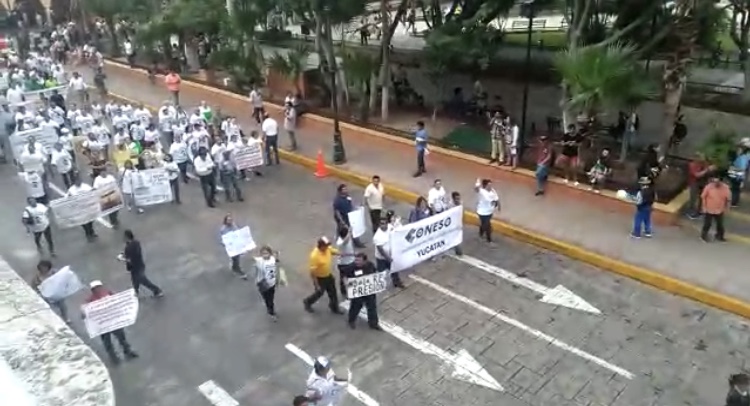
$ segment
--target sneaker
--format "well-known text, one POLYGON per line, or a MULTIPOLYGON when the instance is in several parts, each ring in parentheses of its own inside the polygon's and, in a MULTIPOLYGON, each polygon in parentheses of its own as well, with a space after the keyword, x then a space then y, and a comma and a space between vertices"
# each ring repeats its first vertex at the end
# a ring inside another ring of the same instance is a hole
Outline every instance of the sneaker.
POLYGON ((303 305, 306 312, 307 311, 309 313, 314 313, 314 309, 307 303, 303 301, 303 305))
POLYGON ((711 241, 705 236, 701 236, 700 238, 703 242, 708 243, 711 241))
POLYGON ((644 237, 647 238, 652 238, 653 236, 653 234, 651 233, 644 233, 644 237))
POLYGON ((640 239, 641 237, 642 236, 631 233, 630 236, 631 238, 636 239, 640 239))
POLYGON ((138 214, 143 214, 144 212, 145 211, 141 208, 138 208, 137 211, 138 214))
POLYGON ((537 191, 535 194, 535 196, 540 196, 544 195, 544 191, 537 191))
POLYGON ((687 217, 692 220, 695 220, 700 218, 700 216, 696 214, 688 214, 687 217))
POLYGON ((164 297, 164 293, 163 291, 159 291, 159 292, 154 294, 154 297, 159 298, 160 298, 164 297))
POLYGON ((383 331, 382 327, 381 326, 376 324, 377 325, 370 325, 369 328, 376 331, 383 331))
POLYGON ((270 316, 272 321, 275 322, 279 321, 278 320, 278 316, 275 314, 271 314, 270 316))
POLYGON ((135 359, 139 358, 139 355, 133 351, 128 351, 130 352, 125 353, 125 358, 129 360, 135 359))

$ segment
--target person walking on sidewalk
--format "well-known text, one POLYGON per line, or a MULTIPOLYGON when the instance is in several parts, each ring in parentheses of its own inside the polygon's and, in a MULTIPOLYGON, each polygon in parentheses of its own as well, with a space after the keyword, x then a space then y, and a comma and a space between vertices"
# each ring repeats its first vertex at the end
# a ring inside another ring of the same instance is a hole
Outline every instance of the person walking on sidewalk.
POLYGON ((688 163, 688 169, 689 203, 688 201, 687 216, 691 219, 698 219, 702 211, 702 199, 701 195, 708 182, 709 173, 715 169, 713 166, 708 164, 703 153, 698 152, 693 160, 688 163))
POLYGON ((311 252, 309 258, 309 269, 310 275, 314 288, 314 292, 303 300, 303 305, 305 310, 310 313, 314 312, 312 306, 323 296, 324 292, 328 295, 329 301, 329 307, 332 313, 337 314, 344 314, 339 308, 339 304, 336 289, 336 282, 331 270, 333 256, 339 254, 338 250, 332 247, 327 237, 323 236, 318 239, 316 246, 311 252))
MULTIPOLYGON (((480 220, 479 233, 480 238, 485 237, 487 242, 492 242, 492 217, 495 211, 500 211, 499 195, 492 186, 491 180, 487 179, 477 179, 474 188, 477 193, 477 200, 476 213, 480 220)), ((460 194, 458 198, 460 199, 460 194)))
MULTIPOLYGON (((125 333, 124 328, 120 328, 111 332, 105 333, 100 336, 105 349, 112 363, 116 365, 120 363, 120 359, 114 349, 112 342, 112 336, 114 335, 121 347, 125 357, 127 360, 138 358, 138 354, 132 350, 131 346, 127 340, 125 333)), ((95 280, 90 283, 91 295, 86 299, 85 303, 91 303, 111 295, 113 294, 109 289, 105 288, 102 282, 98 280, 95 280)))
POLYGON ((379 175, 374 175, 371 180, 371 183, 365 188, 363 201, 369 212, 373 234, 377 231, 380 219, 385 213, 383 213, 383 208, 384 188, 379 175))
POLYGON ((290 143, 290 150, 294 151, 298 149, 298 146, 296 138, 297 118, 297 112, 296 108, 293 104, 293 98, 285 103, 284 114, 284 127, 288 135, 290 143))
POLYGON ((704 218, 701 234, 701 239, 706 242, 709 242, 708 235, 713 222, 716 224, 716 229, 715 240, 721 242, 725 241, 724 234, 724 214, 730 205, 731 197, 731 192, 729 186, 722 182, 717 175, 712 175, 709 182, 704 188, 700 196, 702 209, 704 218))
POLYGON ((172 102, 174 106, 179 106, 179 96, 181 84, 181 78, 174 70, 170 70, 166 76, 164 80, 166 86, 172 97, 172 102))
POLYGON ((643 230, 643 236, 648 238, 652 237, 652 229, 651 222, 652 210, 655 199, 655 191, 651 185, 652 181, 647 175, 639 179, 640 188, 634 197, 633 201, 634 201, 636 208, 634 215, 634 222, 633 229, 631 233, 631 237, 636 238, 640 238, 643 230))
POLYGON ((413 176, 418 177, 425 173, 426 173, 425 156, 427 152, 427 147, 428 135, 423 121, 417 121, 416 128, 414 134, 415 138, 415 142, 417 157, 417 170, 413 176))
POLYGON ((153 292, 154 297, 164 297, 162 289, 153 283, 146 275, 146 266, 142 251, 141 243, 136 239, 132 230, 127 229, 123 232, 125 244, 123 252, 117 258, 126 263, 126 268, 130 273, 132 286, 137 297, 139 293, 140 286, 144 286, 153 292))
POLYGON ((539 139, 539 146, 537 158, 537 164, 535 173, 537 189, 535 195, 538 196, 544 195, 549 174, 550 166, 552 162, 553 151, 547 135, 541 135, 539 139))
MULTIPOLYGON (((223 220, 222 225, 220 229, 219 240, 223 246, 222 236, 226 234, 234 231, 239 230, 239 228, 234 221, 232 216, 230 214, 226 214, 223 220)), ((247 280, 248 278, 246 273, 242 271, 240 261, 242 255, 237 255, 230 257, 231 267, 232 272, 238 275, 242 280, 247 280)))
POLYGON ((261 124, 265 114, 263 98, 261 93, 257 86, 258 85, 253 85, 252 89, 249 95, 252 107, 252 115, 258 124, 261 124))

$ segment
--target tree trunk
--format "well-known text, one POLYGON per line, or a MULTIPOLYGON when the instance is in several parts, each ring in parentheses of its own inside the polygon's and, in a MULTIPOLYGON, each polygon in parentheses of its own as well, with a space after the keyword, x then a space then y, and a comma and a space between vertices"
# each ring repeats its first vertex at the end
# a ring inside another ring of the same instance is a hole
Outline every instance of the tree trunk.
POLYGON ((186 41, 184 46, 185 48, 185 54, 187 62, 188 67, 188 71, 194 71, 199 69, 199 61, 197 47, 194 42, 194 38, 191 38, 186 41))
POLYGON ((388 10, 388 2, 385 0, 381 0, 381 38, 382 36, 381 47, 382 57, 380 73, 380 80, 382 96, 381 97, 381 119, 384 124, 388 120, 389 112, 389 96, 390 74, 389 59, 391 38, 390 25, 388 10))
POLYGON ((662 121, 663 125, 662 139, 660 143, 662 154, 665 155, 668 153, 669 142, 674 130, 674 125, 677 120, 679 112, 681 99, 684 88, 685 78, 684 74, 680 74, 680 70, 686 68, 678 65, 671 66, 668 64, 665 68, 664 93, 664 117, 662 121))
POLYGON ((118 35, 114 27, 115 24, 113 19, 110 18, 105 20, 106 25, 110 35, 111 41, 111 46, 110 50, 114 57, 120 57, 121 53, 118 35))
POLYGON ((378 82, 379 75, 377 74, 373 74, 370 80, 370 88, 371 90, 369 96, 369 111, 374 112, 376 108, 378 92, 378 86, 379 80, 378 82))
POLYGON ((369 94, 371 91, 368 92, 369 84, 366 82, 362 82, 361 89, 361 94, 359 103, 360 119, 363 122, 367 122, 369 119, 369 108, 368 104, 369 98, 369 94))
POLYGON ((750 101, 750 56, 748 51, 747 46, 740 49, 740 60, 742 64, 744 76, 743 90, 742 95, 743 100, 750 101))

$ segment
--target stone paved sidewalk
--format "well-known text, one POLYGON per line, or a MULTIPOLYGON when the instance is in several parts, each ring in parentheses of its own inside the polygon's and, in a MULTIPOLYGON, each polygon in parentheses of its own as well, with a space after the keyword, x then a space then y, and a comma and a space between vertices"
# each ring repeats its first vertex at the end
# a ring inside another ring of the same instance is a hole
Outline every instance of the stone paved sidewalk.
MULTIPOLYGON (((628 236, 631 225, 631 216, 604 211, 578 201, 554 194, 541 198, 534 198, 532 189, 527 186, 509 182, 496 182, 495 187, 500 192, 503 209, 498 219, 537 233, 585 248, 612 258, 660 272, 666 275, 750 302, 750 277, 734 272, 750 261, 750 254, 746 246, 732 243, 708 244, 701 242, 694 230, 677 227, 657 227, 653 239, 632 240, 628 236)), ((475 203, 473 185, 478 173, 486 170, 486 166, 434 153, 428 156, 428 174, 420 178, 412 178, 415 162, 414 150, 407 145, 373 137, 362 139, 347 137, 345 141, 348 159, 345 168, 366 175, 379 174, 385 183, 426 195, 433 180, 440 177, 448 191, 459 191, 464 197, 466 207, 471 208, 475 203)), ((158 86, 151 86, 144 75, 140 80, 108 68, 108 86, 113 93, 154 105, 159 105, 168 98, 166 90, 158 86)), ((297 152, 313 158, 318 150, 331 151, 331 135, 302 131, 297 135, 302 148, 297 152)), ((212 91, 183 85, 181 100, 185 106, 197 106, 202 99, 212 105, 212 91)), ((250 117, 250 104, 245 110, 232 106, 220 106, 225 113, 237 116, 245 131, 256 127, 250 117)), ((283 134, 279 142, 284 146, 287 141, 283 134)))

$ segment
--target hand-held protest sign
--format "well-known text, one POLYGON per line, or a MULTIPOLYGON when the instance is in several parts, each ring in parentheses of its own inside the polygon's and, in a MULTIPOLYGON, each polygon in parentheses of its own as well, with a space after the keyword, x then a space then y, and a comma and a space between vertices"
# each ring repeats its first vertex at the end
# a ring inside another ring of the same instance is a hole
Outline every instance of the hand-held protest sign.
POLYGON ((393 230, 390 238, 392 262, 391 267, 391 272, 397 272, 408 268, 444 252, 462 243, 463 233, 463 206, 458 206, 416 222, 401 226, 393 230))
POLYGON ((123 197, 119 187, 113 183, 95 189, 98 193, 100 206, 100 216, 107 215, 120 210, 124 205, 123 197))
POLYGON ((82 310, 85 317, 84 322, 90 338, 94 338, 100 335, 133 325, 136 321, 139 308, 139 301, 133 289, 128 290, 104 297, 100 299, 83 305, 82 310))
POLYGON ((147 206, 171 202, 173 199, 171 186, 166 168, 155 168, 153 169, 148 169, 137 172, 133 182, 133 193, 136 205, 141 206, 147 206))
POLYGON ((259 142, 254 144, 241 146, 234 149, 234 157, 238 170, 249 169, 262 166, 264 164, 264 160, 262 146, 259 142))
POLYGON ((248 226, 226 233, 221 236, 222 242, 229 257, 234 257, 250 251, 256 247, 256 243, 254 241, 250 230, 248 226))
POLYGON ((40 294, 46 299, 53 302, 62 300, 76 293, 84 287, 77 275, 71 270, 69 266, 65 266, 41 282, 39 289, 40 294))
POLYGON ((94 190, 71 196, 66 196, 50 201, 50 207, 53 213, 56 224, 61 228, 70 228, 83 225, 94 221, 101 216, 101 204, 98 190, 94 190))
POLYGON ((388 280, 388 272, 377 272, 379 273, 370 274, 352 278, 348 278, 346 282, 347 298, 352 299, 384 292, 387 288, 388 280))
MULTIPOLYGON (((361 207, 352 211, 348 213, 348 218, 352 237, 357 238, 365 234, 366 230, 365 208, 361 206, 361 207)), ((373 225, 373 227, 377 227, 379 225, 373 225)))

